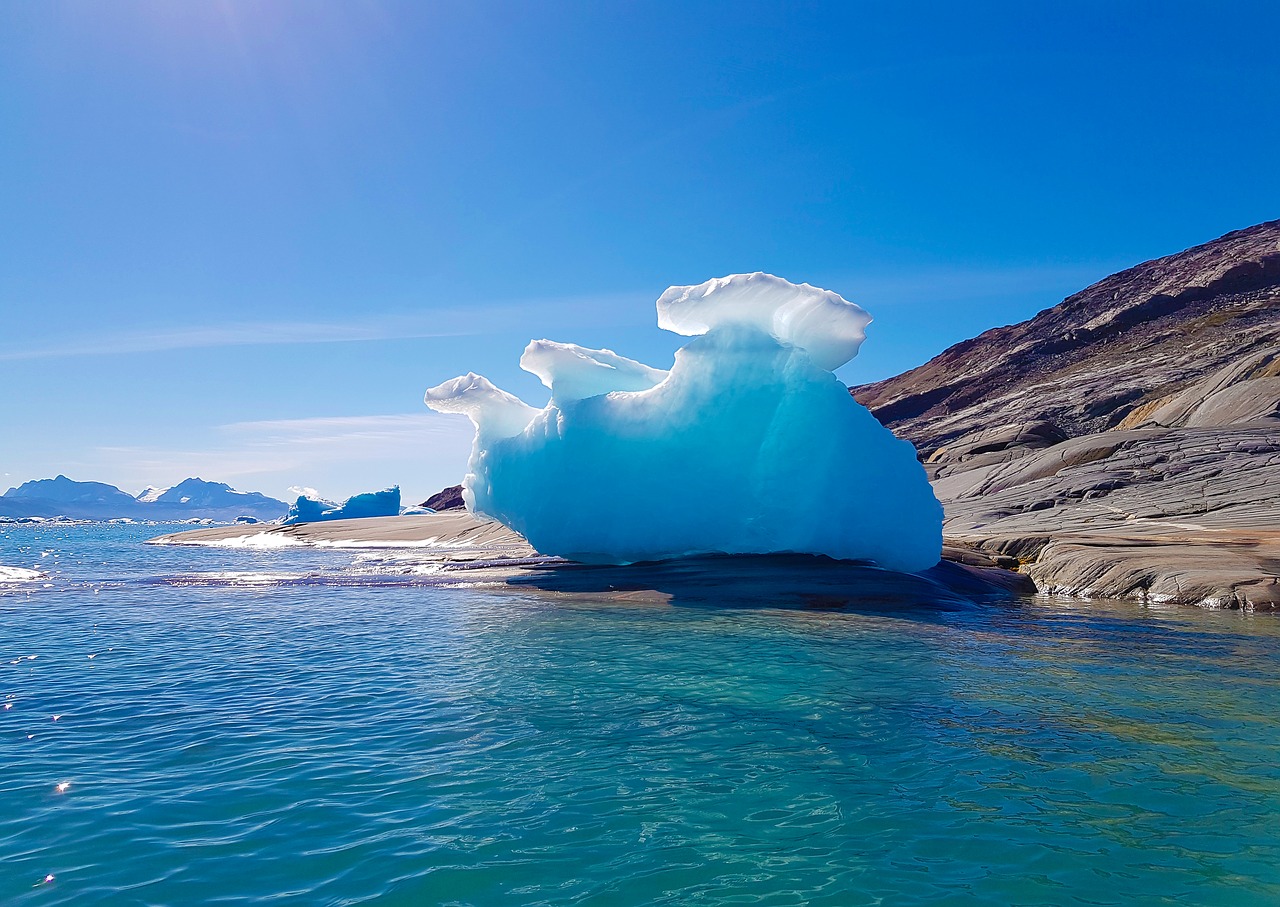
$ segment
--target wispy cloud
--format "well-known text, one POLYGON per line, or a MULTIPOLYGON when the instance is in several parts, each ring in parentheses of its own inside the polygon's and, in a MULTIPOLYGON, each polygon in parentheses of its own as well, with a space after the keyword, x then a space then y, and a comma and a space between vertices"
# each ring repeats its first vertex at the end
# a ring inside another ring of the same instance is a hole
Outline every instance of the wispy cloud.
MULTIPOLYGON (((188 349, 260 345, 304 345, 483 335, 516 330, 534 337, 565 328, 602 327, 647 327, 653 324, 653 302, 665 286, 646 291, 605 293, 565 297, 455 304, 416 313, 368 314, 341 320, 247 321, 202 325, 166 325, 65 337, 0 349, 0 362, 149 353, 188 349)), ((922 303, 963 302, 1021 294, 1044 295, 1043 306, 1054 305, 1062 296, 1116 270, 1116 263, 909 269, 890 274, 849 271, 818 280, 876 313, 876 308, 922 303)), ((781 274, 790 280, 812 279, 807 275, 781 274)))
POLYGON ((334 447, 357 448, 363 455, 398 454, 404 445, 416 445, 420 442, 452 441, 464 438, 469 439, 472 433, 470 422, 464 418, 444 417, 430 412, 421 414, 405 414, 250 421, 226 424, 219 429, 245 445, 257 449, 323 446, 328 454, 335 454, 334 447))
POLYGON ((385 339, 396 337, 454 336, 466 332, 417 330, 409 333, 392 330, 389 325, 350 323, 331 323, 248 322, 226 325, 160 329, 110 333, 91 338, 82 338, 45 346, 0 350, 0 359, 7 361, 99 355, 129 354, 184 349, 252 345, 327 343, 385 339))
POLYGON ((509 302, 480 303, 412 314, 363 315, 347 320, 323 321, 262 321, 182 326, 167 325, 60 339, 53 342, 0 349, 0 361, 13 361, 145 353, 187 349, 255 345, 295 345, 481 335, 527 326, 532 330, 570 325, 602 325, 644 323, 653 301, 638 293, 611 293, 594 295, 509 302))

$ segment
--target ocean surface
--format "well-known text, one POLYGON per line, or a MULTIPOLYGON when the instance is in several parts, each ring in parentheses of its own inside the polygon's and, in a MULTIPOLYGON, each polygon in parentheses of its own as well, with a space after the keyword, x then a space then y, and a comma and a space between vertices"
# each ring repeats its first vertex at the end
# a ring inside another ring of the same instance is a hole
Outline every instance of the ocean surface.
POLYGON ((988 600, 961 608, 871 594, 865 602, 778 607, 727 592, 691 603, 565 593, 537 584, 442 584, 420 551, 149 547, 142 542, 175 527, 114 525, 0 526, 0 566, 44 573, 0 572, 0 904, 814 904, 1280 904, 1280 620, 1273 615, 1039 598, 988 600))

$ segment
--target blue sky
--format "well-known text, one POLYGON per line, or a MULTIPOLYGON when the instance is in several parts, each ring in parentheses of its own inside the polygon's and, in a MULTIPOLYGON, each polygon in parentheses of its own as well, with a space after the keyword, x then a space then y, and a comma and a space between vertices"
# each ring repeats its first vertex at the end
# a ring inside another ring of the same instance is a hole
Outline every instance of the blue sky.
POLYGON ((1268 3, 465 3, 9 2, 0 11, 0 485, 59 473, 134 490, 195 475, 281 496, 296 485, 337 497, 398 482, 413 499, 460 479, 470 441, 468 422, 424 411, 424 388, 471 369, 541 405, 546 394, 516 363, 532 336, 606 347, 665 368, 679 341, 654 327, 653 302, 665 287, 755 269, 827 287, 863 305, 876 317, 862 355, 839 373, 850 384, 893 375, 986 328, 1022 319, 1115 270, 1280 215, 1279 6, 1268 3))

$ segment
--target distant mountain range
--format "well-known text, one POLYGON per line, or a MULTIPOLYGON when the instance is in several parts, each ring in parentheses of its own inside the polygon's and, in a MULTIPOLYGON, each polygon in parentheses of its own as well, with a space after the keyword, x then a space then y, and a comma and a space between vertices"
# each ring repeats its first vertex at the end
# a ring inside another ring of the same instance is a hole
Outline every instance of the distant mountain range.
POLYGON ((102 520, 125 518, 138 520, 175 521, 189 519, 210 519, 229 522, 243 516, 261 520, 274 520, 285 515, 289 504, 255 492, 249 493, 236 491, 227 484, 189 478, 167 489, 148 487, 136 497, 106 483, 75 481, 59 474, 56 478, 29 481, 0 495, 0 517, 18 518, 33 517, 102 520))

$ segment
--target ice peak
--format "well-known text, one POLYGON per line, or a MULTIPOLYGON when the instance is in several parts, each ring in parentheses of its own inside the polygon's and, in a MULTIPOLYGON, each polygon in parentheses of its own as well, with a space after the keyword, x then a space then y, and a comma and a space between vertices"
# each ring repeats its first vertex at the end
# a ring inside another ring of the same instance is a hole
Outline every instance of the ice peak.
POLYGON ((425 391, 424 401, 429 408, 442 413, 460 413, 468 416, 476 427, 479 435, 493 439, 511 437, 521 433, 539 411, 515 396, 497 387, 485 377, 471 372, 444 382, 425 391))
POLYGON ((805 350, 819 367, 833 370, 854 358, 865 337, 865 329, 872 319, 866 311, 835 293, 803 283, 798 285, 761 271, 713 279, 694 286, 672 286, 657 301, 658 327, 686 336, 703 334, 718 327, 730 325, 749 325, 769 334, 779 341, 805 350))
POLYGON ((520 360, 521 367, 539 378, 544 385, 551 389, 553 402, 562 403, 617 391, 646 391, 662 382, 669 374, 664 370, 652 368, 639 362, 619 355, 608 349, 594 349, 546 340, 533 340, 527 346, 520 360))

